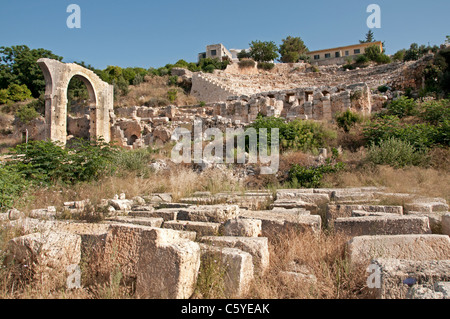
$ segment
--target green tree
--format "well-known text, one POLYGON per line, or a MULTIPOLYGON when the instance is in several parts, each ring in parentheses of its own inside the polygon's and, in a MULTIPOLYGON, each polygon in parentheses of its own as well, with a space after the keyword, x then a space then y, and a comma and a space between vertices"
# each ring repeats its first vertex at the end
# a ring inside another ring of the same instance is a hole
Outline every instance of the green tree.
POLYGON ((369 43, 374 42, 376 41, 374 37, 374 33, 370 30, 369 30, 365 37, 366 37, 365 40, 361 40, 358 42, 363 43, 369 43))
POLYGON ((237 58, 240 60, 245 59, 249 59, 250 57, 250 53, 245 50, 241 50, 237 55, 237 58))
POLYGON ((23 44, 18 46, 6 47, 0 47, 0 89, 4 89, 13 83, 21 85, 26 85, 32 93, 33 97, 37 98, 38 97, 45 92, 45 80, 42 72, 38 64, 36 63, 39 58, 49 58, 61 61, 63 58, 52 53, 51 51, 43 49, 31 49, 23 44))
POLYGON ((310 51, 308 49, 300 37, 293 37, 289 36, 281 41, 284 42, 280 45, 279 52, 281 56, 280 61, 284 63, 294 63, 298 62, 301 56, 306 56, 304 55, 310 51))
POLYGON ((269 62, 274 60, 278 58, 279 57, 277 45, 272 41, 252 41, 250 45, 250 55, 255 61, 260 62, 269 62))

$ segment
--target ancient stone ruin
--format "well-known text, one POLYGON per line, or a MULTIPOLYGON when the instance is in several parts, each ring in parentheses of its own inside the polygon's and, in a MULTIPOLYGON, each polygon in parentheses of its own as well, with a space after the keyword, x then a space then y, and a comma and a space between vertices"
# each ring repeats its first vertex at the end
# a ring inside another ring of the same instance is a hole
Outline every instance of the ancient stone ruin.
MULTIPOLYGON (((446 201, 439 198, 420 198, 407 194, 386 193, 383 188, 363 187, 364 188, 279 190, 274 194, 266 191, 239 193, 227 192, 213 195, 208 192, 199 192, 173 203, 171 194, 164 193, 126 199, 124 194, 102 202, 101 206, 109 212, 109 217, 101 223, 92 224, 60 219, 61 214, 80 215, 90 204, 89 200, 65 203, 63 210, 52 207, 32 211, 28 216, 16 210, 0 215, 2 222, 21 231, 24 235, 9 241, 7 262, 14 262, 23 272, 35 274, 34 280, 46 281, 56 288, 67 285, 75 289, 87 284, 107 282, 119 271, 125 283, 134 287, 136 296, 144 298, 192 298, 202 266, 213 260, 215 267, 223 267, 224 293, 229 298, 244 296, 256 276, 264 276, 269 266, 270 258, 268 237, 280 238, 293 230, 320 236, 325 232, 333 231, 344 235, 348 240, 346 249, 351 266, 361 266, 368 269, 368 285, 372 269, 379 271, 373 287, 377 297, 382 299, 413 298, 450 298, 449 284, 450 280, 450 217, 446 201), (401 199, 406 204, 399 206, 381 204, 389 199, 401 199), (85 282, 74 280, 81 277, 81 270, 85 282)), ((315 274, 305 270, 308 265, 296 265, 283 272, 287 280, 299 280, 306 285, 314 285, 317 280, 315 274)))
POLYGON ((101 138, 106 142, 111 141, 110 117, 110 113, 113 113, 113 86, 103 81, 93 72, 77 64, 67 64, 54 60, 45 58, 37 61, 44 74, 46 84, 45 97, 45 138, 65 144, 67 140, 68 123, 67 108, 67 92, 69 83, 72 78, 76 77, 82 80, 86 86, 89 94, 89 108, 88 125, 83 126, 89 138, 101 138))

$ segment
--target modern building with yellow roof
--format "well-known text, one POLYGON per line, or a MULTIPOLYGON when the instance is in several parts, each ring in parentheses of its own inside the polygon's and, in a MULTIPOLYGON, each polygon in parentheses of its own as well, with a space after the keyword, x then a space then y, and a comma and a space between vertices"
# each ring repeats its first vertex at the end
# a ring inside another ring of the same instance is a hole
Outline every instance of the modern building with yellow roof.
POLYGON ((381 41, 376 41, 378 42, 364 43, 322 50, 312 51, 307 54, 310 58, 312 64, 321 65, 344 64, 347 57, 353 58, 359 55, 364 54, 367 47, 375 45, 380 47, 381 51, 383 51, 383 45, 381 41))

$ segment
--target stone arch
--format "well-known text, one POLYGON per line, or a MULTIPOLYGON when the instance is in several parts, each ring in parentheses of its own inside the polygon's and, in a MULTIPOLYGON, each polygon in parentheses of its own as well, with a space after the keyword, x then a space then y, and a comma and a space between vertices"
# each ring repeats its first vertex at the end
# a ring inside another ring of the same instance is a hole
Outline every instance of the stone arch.
POLYGON ((67 137, 67 92, 70 81, 73 77, 77 77, 81 79, 87 87, 90 98, 90 130, 89 135, 91 139, 96 138, 100 138, 109 143, 111 139, 110 118, 110 112, 113 112, 113 86, 101 80, 94 72, 76 64, 66 64, 53 59, 41 59, 37 61, 43 72, 46 84, 45 98, 46 138, 55 141, 59 141, 65 145, 67 137))

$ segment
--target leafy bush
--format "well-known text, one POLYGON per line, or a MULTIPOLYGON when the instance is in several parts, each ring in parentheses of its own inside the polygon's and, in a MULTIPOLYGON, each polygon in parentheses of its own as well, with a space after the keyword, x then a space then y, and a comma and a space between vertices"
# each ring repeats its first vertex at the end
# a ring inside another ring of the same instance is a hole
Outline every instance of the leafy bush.
POLYGON ((363 55, 360 55, 356 57, 355 62, 359 65, 364 65, 369 63, 370 61, 370 60, 367 56, 363 55))
POLYGON ((117 153, 114 159, 115 165, 119 168, 119 172, 127 171, 128 172, 135 172, 139 176, 143 177, 147 176, 150 172, 149 164, 152 160, 152 156, 151 152, 147 149, 141 149, 137 150, 132 150, 130 151, 126 150, 122 150, 117 153))
POLYGON ((372 163, 380 165, 389 165, 395 168, 401 168, 407 166, 417 166, 425 163, 425 152, 421 151, 417 151, 415 147, 411 144, 409 142, 394 138, 388 138, 390 139, 380 141, 379 145, 372 144, 368 151, 367 160, 372 163))
POLYGON ((384 85, 378 87, 378 91, 382 93, 386 93, 390 88, 388 86, 384 85))
POLYGON ((25 105, 27 106, 21 106, 18 110, 15 115, 19 119, 21 123, 26 124, 27 124, 34 119, 40 116, 40 115, 35 109, 35 108, 29 105, 25 105))
POLYGON ((382 52, 380 47, 376 45, 368 46, 365 50, 364 56, 365 56, 371 61, 375 62, 379 64, 386 64, 391 62, 391 59, 386 55, 382 52))
POLYGON ((387 115, 368 122, 365 126, 363 132, 367 142, 367 145, 380 145, 381 142, 391 138, 395 138, 411 144, 416 150, 424 150, 436 144, 442 143, 437 138, 439 137, 437 127, 425 123, 415 124, 409 124, 401 123, 399 117, 387 115))
POLYGON ((6 166, 0 166, 0 212, 4 212, 9 209, 13 208, 15 202, 20 199, 22 195, 25 190, 30 184, 23 178, 21 174, 17 172, 14 168, 4 167, 6 166))
POLYGON ((289 149, 307 151, 313 151, 326 146, 328 142, 336 138, 336 133, 332 131, 325 129, 323 125, 316 122, 297 120, 287 123, 284 119, 272 117, 262 117, 260 116, 249 126, 256 129, 257 133, 259 133, 259 129, 263 128, 267 128, 268 136, 268 141, 270 144, 271 138, 270 131, 274 128, 279 128, 280 146, 281 150, 285 150, 289 149))
POLYGON ((173 89, 171 90, 169 90, 167 94, 168 98, 171 103, 174 103, 176 101, 178 93, 177 90, 173 89))
POLYGON ((239 66, 241 68, 251 68, 255 67, 255 63, 256 64, 254 60, 250 59, 242 59, 241 61, 240 59, 239 66))
POLYGON ((357 123, 358 123, 362 122, 362 118, 359 114, 351 112, 352 111, 348 110, 343 113, 339 114, 336 116, 336 120, 338 127, 342 128, 347 134, 353 126, 357 123))
POLYGON ((388 112, 387 114, 397 116, 400 118, 416 115, 417 113, 417 106, 416 102, 412 99, 403 96, 393 101, 387 106, 388 112))
POLYGON ((433 125, 437 126, 442 124, 450 120, 450 100, 446 99, 436 101, 430 101, 420 104, 420 113, 419 117, 425 121, 433 125))
POLYGON ((275 64, 274 63, 266 62, 259 62, 257 67, 259 68, 257 69, 262 69, 268 71, 272 70, 275 66, 275 64))
POLYGON ((19 172, 23 177, 37 185, 45 184, 49 185, 59 182, 66 184, 74 184, 78 182, 87 182, 98 179, 103 176, 114 171, 112 164, 117 149, 101 141, 87 141, 79 139, 72 142, 71 149, 63 147, 52 141, 33 141, 27 144, 22 144, 13 149, 12 154, 12 161, 7 163, 7 167, 19 172))
POLYGON ((32 98, 32 94, 30 90, 28 89, 26 85, 10 84, 7 89, 4 89, 0 90, 0 104, 6 104, 10 101, 15 102, 24 101, 32 98))
POLYGON ((292 166, 289 172, 289 180, 291 188, 317 188, 321 187, 322 180, 325 174, 336 173, 343 169, 346 166, 342 163, 338 163, 334 165, 328 163, 328 164, 315 167, 306 167, 296 164, 292 166))
POLYGON ((178 76, 174 75, 175 76, 170 76, 168 81, 168 85, 171 86, 176 86, 178 83, 178 76))

